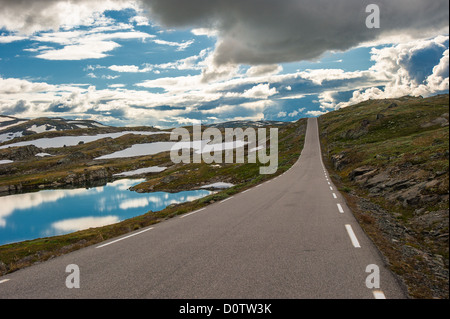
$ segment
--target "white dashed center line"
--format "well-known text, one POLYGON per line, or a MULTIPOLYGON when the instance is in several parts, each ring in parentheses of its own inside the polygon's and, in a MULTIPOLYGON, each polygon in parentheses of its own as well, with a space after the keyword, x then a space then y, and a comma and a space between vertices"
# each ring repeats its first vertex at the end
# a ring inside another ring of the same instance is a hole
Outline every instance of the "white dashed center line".
POLYGON ((386 299, 386 298, 383 292, 378 290, 374 290, 376 291, 373 291, 374 298, 377 299, 386 299))
POLYGON ((353 245, 355 248, 359 248, 361 247, 356 237, 356 236, 353 231, 351 225, 347 224, 346 223, 345 227, 351 240, 353 245))

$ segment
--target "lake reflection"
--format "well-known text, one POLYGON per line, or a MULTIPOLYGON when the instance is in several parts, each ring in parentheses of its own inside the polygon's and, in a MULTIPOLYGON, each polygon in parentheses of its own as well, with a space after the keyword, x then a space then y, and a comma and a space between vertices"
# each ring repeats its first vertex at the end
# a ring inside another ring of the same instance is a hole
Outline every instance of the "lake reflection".
POLYGON ((150 193, 138 193, 127 190, 132 186, 144 181, 144 179, 121 179, 103 186, 86 189, 69 189, 45 190, 33 193, 18 194, 0 197, 0 245, 31 239, 59 235, 93 227, 98 227, 114 223, 143 214, 150 210, 159 211, 171 204, 191 201, 209 195, 211 191, 203 190, 186 191, 177 193, 156 192, 150 193))

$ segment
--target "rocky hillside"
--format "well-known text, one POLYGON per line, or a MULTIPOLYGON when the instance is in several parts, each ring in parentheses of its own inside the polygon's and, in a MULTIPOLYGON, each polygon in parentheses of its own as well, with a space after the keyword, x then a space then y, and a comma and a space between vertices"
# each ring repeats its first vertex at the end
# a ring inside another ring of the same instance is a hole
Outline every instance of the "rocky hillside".
POLYGON ((323 153, 336 184, 340 186, 355 214, 365 230, 385 255, 391 269, 399 275, 408 287, 410 296, 420 298, 448 298, 449 266, 448 226, 449 218, 449 95, 439 95, 428 98, 405 97, 397 99, 371 100, 323 115, 319 119, 323 153))

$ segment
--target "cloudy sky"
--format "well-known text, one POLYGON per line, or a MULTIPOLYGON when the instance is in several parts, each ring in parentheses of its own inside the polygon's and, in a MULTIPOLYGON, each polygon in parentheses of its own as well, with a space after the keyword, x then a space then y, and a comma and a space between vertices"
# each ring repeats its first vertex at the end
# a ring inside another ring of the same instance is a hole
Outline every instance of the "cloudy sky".
POLYGON ((331 110, 371 98, 387 98, 408 95, 428 96, 449 91, 449 4, 448 0, 220 0, 15 0, 0 0, 0 114, 29 118, 44 116, 96 120, 109 125, 151 125, 166 127, 233 120, 272 120, 291 121, 302 117, 317 116, 331 110), (370 3, 379 7, 380 28, 368 28, 365 21, 373 12, 365 12, 370 3))

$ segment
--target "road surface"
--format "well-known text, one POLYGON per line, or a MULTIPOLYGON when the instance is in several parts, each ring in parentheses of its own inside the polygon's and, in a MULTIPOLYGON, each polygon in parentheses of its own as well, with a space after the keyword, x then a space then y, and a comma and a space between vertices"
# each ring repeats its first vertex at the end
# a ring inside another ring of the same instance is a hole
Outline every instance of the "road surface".
POLYGON ((304 148, 299 159, 289 171, 271 180, 198 211, 186 214, 114 239, 0 277, 0 298, 164 298, 191 299, 195 298, 258 299, 369 298, 406 298, 403 290, 386 266, 379 252, 362 230, 341 196, 329 178, 321 160, 317 119, 308 119, 304 148), (72 278, 78 272, 73 272, 67 265, 77 265, 79 272, 79 288, 67 288, 66 281, 73 285, 78 282, 72 278), (376 285, 377 268, 379 272, 379 288, 368 287, 365 280, 376 285))

